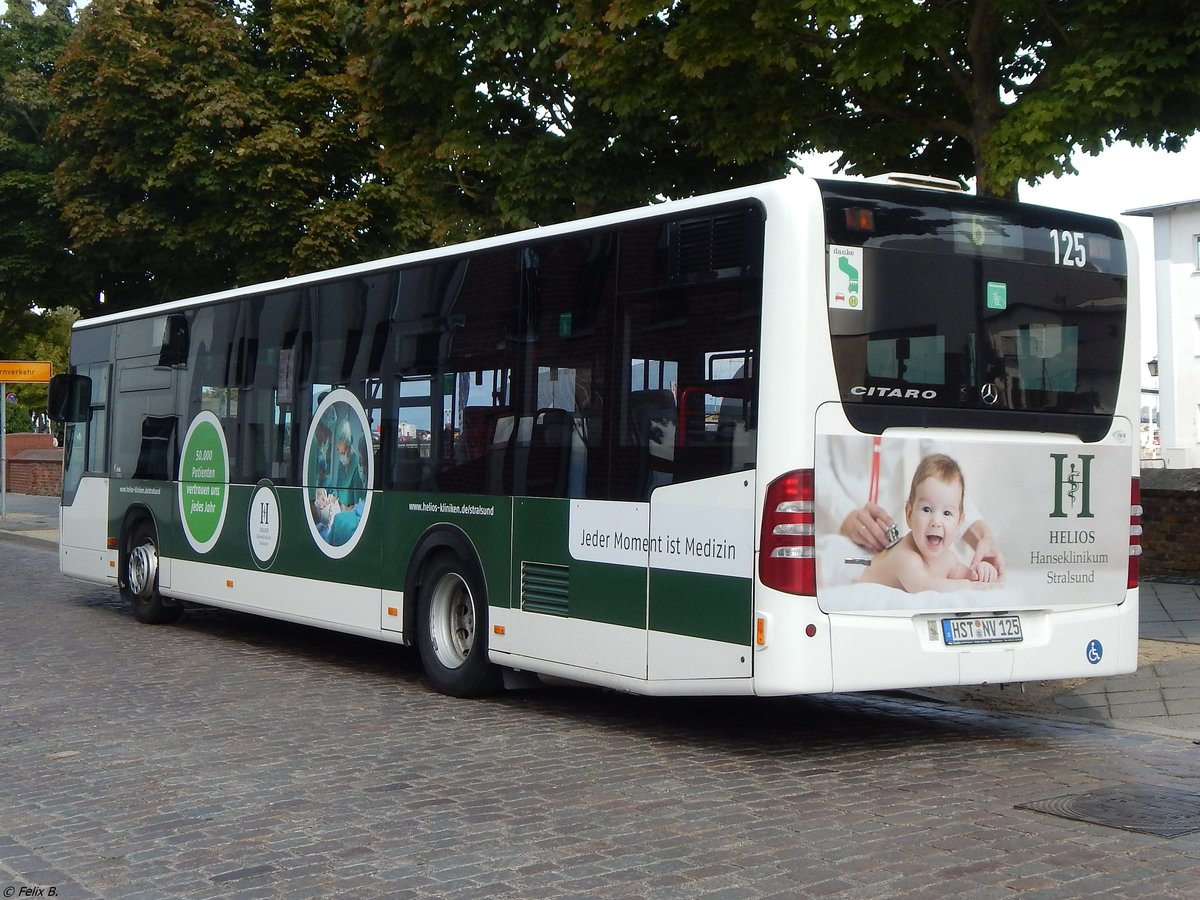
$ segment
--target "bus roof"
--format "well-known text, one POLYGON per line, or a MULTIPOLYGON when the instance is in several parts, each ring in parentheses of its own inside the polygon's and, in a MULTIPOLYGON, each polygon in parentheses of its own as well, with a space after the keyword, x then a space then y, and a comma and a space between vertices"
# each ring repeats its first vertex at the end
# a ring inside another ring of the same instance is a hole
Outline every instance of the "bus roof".
POLYGON ((919 183, 913 180, 899 182, 892 175, 873 179, 851 178, 813 178, 796 172, 787 177, 750 186, 675 200, 669 200, 606 214, 526 229, 420 251, 415 251, 344 266, 172 300, 122 311, 78 319, 72 329, 82 329, 172 312, 232 299, 283 290, 292 290, 337 279, 370 274, 396 267, 449 258, 463 254, 608 227, 622 223, 642 220, 751 199, 759 200, 769 207, 793 199, 800 191, 815 191, 822 185, 834 185, 846 191, 856 184, 867 190, 883 188, 901 193, 927 196, 934 204, 1013 206, 1029 207, 1033 205, 948 191, 945 186, 919 183))
POLYGON ((750 199, 758 199, 768 203, 786 193, 815 188, 817 180, 798 174, 770 182, 677 200, 668 200, 641 207, 507 233, 368 261, 204 294, 77 320, 72 329, 81 329, 167 313, 227 300, 281 290, 292 290, 340 278, 371 274, 391 268, 452 257, 468 252, 481 251, 533 240, 538 240, 681 212, 750 199))

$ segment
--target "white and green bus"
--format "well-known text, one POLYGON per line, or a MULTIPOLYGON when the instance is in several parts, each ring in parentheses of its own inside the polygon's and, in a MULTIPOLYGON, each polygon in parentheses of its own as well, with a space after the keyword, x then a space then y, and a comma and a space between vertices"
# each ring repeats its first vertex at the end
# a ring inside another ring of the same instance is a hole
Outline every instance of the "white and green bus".
POLYGON ((51 399, 66 436, 60 558, 63 573, 120 589, 141 622, 175 622, 189 604, 223 607, 417 647, 430 682, 452 695, 483 694, 522 672, 646 694, 781 695, 1109 675, 1137 667, 1139 339, 1132 242, 1117 222, 905 183, 795 178, 83 320, 74 328, 70 372, 56 379, 51 399))

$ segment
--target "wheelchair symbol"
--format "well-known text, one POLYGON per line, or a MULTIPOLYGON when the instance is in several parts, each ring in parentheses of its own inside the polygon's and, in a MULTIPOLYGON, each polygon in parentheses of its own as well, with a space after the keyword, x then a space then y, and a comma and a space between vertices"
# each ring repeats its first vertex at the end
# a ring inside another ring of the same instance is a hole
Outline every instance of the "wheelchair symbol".
POLYGON ((1086 651, 1087 660, 1093 665, 1097 664, 1101 661, 1103 654, 1103 646, 1099 640, 1093 639, 1088 643, 1086 651))

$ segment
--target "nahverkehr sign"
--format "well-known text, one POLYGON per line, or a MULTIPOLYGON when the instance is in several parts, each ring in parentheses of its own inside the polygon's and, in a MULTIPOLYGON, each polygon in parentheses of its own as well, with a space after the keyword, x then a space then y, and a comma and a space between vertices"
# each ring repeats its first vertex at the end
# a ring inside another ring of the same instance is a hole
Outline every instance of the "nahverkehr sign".
POLYGON ((16 361, 0 360, 0 383, 45 383, 50 381, 52 373, 52 363, 45 361, 16 361))

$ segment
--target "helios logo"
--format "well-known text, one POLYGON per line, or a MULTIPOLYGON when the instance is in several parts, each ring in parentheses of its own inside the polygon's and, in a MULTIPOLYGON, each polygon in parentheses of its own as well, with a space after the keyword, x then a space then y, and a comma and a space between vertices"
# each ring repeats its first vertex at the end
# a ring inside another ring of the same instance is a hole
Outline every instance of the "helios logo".
POLYGON ((1055 489, 1054 508, 1049 517, 1054 518, 1066 518, 1072 515, 1078 518, 1094 518, 1090 505, 1090 468, 1094 455, 1080 454, 1071 459, 1069 454, 1052 454, 1055 470, 1055 489))

